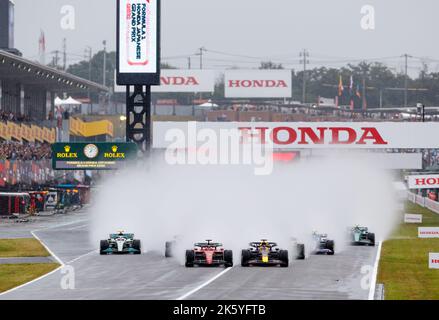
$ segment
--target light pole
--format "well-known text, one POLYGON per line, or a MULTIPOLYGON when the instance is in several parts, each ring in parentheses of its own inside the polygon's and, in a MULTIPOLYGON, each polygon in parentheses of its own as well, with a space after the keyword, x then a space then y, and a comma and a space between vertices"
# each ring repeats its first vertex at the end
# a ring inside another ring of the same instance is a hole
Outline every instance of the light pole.
POLYGON ((309 52, 305 49, 300 54, 300 56, 303 60, 300 61, 300 63, 303 63, 303 84, 302 99, 302 103, 305 104, 306 102, 306 70, 307 72, 306 67, 308 63, 309 65, 309 59, 308 61, 309 56, 309 52))
POLYGON ((203 53, 207 50, 204 47, 200 47, 202 48, 199 48, 199 53, 197 53, 195 54, 200 56, 200 69, 203 69, 203 53))

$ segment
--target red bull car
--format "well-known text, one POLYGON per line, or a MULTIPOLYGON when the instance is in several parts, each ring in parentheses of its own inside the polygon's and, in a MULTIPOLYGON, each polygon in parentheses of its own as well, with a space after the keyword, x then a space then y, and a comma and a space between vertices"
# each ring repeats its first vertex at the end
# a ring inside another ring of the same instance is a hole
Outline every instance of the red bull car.
POLYGON ((265 240, 262 240, 258 242, 253 242, 249 244, 249 249, 242 250, 241 263, 242 267, 247 267, 255 265, 260 266, 272 266, 289 267, 289 254, 287 250, 283 250, 279 248, 276 243, 265 240))
POLYGON ((186 267, 203 266, 216 266, 233 267, 233 252, 230 250, 224 250, 222 243, 215 243, 210 240, 206 240, 206 242, 194 244, 194 249, 190 250, 186 250, 186 258, 185 265, 186 267))

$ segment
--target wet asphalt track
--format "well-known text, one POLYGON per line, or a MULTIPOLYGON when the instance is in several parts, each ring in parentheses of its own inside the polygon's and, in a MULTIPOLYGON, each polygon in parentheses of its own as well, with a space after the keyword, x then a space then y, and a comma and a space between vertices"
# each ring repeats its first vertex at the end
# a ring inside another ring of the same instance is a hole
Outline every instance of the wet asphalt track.
POLYGON ((31 224, 0 226, 0 238, 31 236, 30 230, 40 229, 36 234, 64 264, 74 268, 75 290, 65 290, 61 289, 61 280, 65 275, 59 270, 44 278, 6 294, 0 295, 0 299, 21 299, 25 300, 42 299, 72 299, 177 299, 183 297, 187 299, 222 299, 227 300, 254 299, 258 300, 271 299, 367 299, 370 291, 361 288, 361 283, 364 276, 361 272, 361 268, 366 265, 373 266, 377 251, 374 247, 350 247, 345 251, 332 256, 312 256, 303 261, 294 261, 289 268, 262 268, 258 267, 244 268, 237 266, 222 275, 206 286, 199 288, 225 269, 219 268, 197 268, 187 269, 171 259, 166 259, 157 253, 122 256, 100 256, 88 242, 88 228, 87 215, 80 212, 73 215, 59 218, 46 219, 41 222, 31 224), (200 289, 188 296, 187 294, 198 288, 200 289))

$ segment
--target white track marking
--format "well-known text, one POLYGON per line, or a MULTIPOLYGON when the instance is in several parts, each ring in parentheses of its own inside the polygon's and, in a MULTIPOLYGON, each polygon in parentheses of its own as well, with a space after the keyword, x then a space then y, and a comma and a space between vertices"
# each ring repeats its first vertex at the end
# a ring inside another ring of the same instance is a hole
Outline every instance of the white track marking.
POLYGON ((376 258, 375 262, 372 276, 371 283, 368 300, 374 300, 375 293, 378 273, 379 264, 381 256, 382 245, 382 241, 380 241, 378 247, 378 249, 376 258))
POLYGON ((60 264, 60 266, 54 270, 40 277, 23 284, 19 286, 2 293, 0 293, 0 296, 2 296, 29 285, 36 282, 41 280, 49 276, 62 269, 65 265, 60 258, 53 253, 47 246, 35 233, 37 231, 31 231, 32 236, 39 241, 52 257, 54 257, 56 261, 60 264))
POLYGON ((70 231, 82 229, 86 228, 88 225, 81 225, 79 226, 78 226, 70 228, 64 229, 66 231, 70 231))
POLYGON ((206 282, 199 286, 182 296, 176 299, 177 300, 184 300, 195 293, 208 285, 217 279, 222 276, 229 271, 233 269, 232 268, 228 268, 218 274, 217 275, 206 282))
POLYGON ((66 263, 66 265, 69 265, 77 261, 94 253, 97 254, 98 252, 98 250, 96 249, 92 251, 78 257, 66 263))
POLYGON ((38 240, 51 255, 56 259, 58 263, 60 263, 63 268, 65 265, 63 261, 51 250, 48 247, 35 233, 35 231, 31 231, 32 236, 38 240))
POLYGON ((33 231, 33 232, 46 230, 49 229, 53 229, 62 227, 71 225, 78 224, 82 222, 87 222, 91 220, 89 219, 84 219, 80 220, 64 223, 59 224, 51 226, 45 227, 43 227, 39 229, 33 231))
MULTIPOLYGON (((83 222, 87 222, 91 219, 83 219, 81 220, 75 221, 67 223, 64 223, 52 226, 47 227, 43 227, 39 229, 31 231, 31 235, 40 242, 43 246, 55 259, 60 265, 59 267, 52 271, 40 277, 23 284, 19 286, 13 288, 0 294, 2 296, 10 293, 27 286, 31 284, 39 281, 51 275, 65 267, 65 263, 51 250, 48 247, 35 233, 41 231, 77 224, 83 222)), ((97 250, 94 250, 71 261, 68 263, 72 263, 84 257, 89 255, 97 250)), ((81 228, 87 225, 80 225, 81 228)), ((79 230, 79 225, 78 228, 79 230)))

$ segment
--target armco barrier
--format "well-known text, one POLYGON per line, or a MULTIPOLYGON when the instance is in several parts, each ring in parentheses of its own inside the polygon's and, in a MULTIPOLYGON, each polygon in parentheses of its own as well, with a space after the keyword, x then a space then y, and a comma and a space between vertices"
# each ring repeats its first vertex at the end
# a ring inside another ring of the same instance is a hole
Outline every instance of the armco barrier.
POLYGON ((410 201, 423 207, 427 208, 432 211, 439 214, 439 202, 434 201, 428 198, 423 197, 419 195, 414 194, 409 192, 407 197, 409 201, 410 201))

